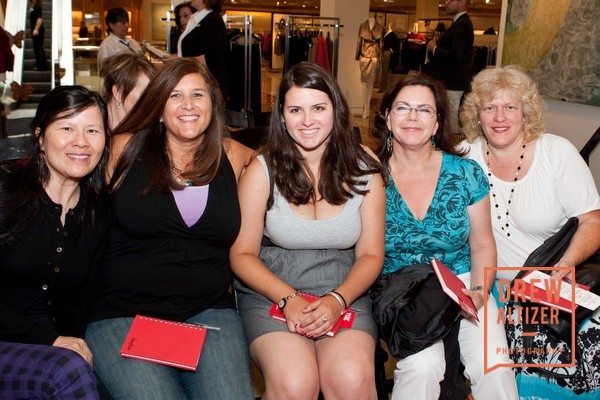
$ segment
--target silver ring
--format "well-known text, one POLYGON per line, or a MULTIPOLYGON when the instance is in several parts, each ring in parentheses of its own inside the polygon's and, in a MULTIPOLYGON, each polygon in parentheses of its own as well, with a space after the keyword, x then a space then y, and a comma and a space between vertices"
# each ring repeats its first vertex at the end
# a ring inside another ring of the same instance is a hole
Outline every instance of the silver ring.
POLYGON ((321 319, 322 322, 325 323, 328 321, 328 317, 326 316, 322 316, 321 319))

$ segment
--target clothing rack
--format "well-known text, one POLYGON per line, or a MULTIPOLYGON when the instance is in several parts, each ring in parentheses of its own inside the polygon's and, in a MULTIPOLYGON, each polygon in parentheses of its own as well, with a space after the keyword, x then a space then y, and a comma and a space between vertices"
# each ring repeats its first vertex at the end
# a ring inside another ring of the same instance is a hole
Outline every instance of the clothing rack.
POLYGON ((319 17, 300 15, 286 16, 285 29, 286 27, 285 38, 284 71, 284 74, 290 66, 290 39, 293 31, 298 30, 302 31, 308 28, 328 28, 328 34, 333 30, 333 50, 329 61, 331 66, 331 72, 335 79, 337 78, 339 43, 339 29, 344 26, 340 24, 340 17, 319 17))
POLYGON ((253 19, 252 15, 228 15, 226 25, 227 29, 239 29, 242 31, 244 39, 244 58, 243 62, 244 68, 244 109, 251 109, 252 69, 252 51, 253 29, 253 19))

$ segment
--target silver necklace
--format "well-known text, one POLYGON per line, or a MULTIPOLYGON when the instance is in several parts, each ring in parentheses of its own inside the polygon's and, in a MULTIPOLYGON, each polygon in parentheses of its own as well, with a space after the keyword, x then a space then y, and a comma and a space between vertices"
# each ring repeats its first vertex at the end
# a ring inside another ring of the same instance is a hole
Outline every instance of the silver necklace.
POLYGON ((181 185, 190 186, 192 185, 192 181, 189 179, 186 180, 184 184, 181 177, 183 175, 183 171, 174 166, 172 166, 173 174, 174 172, 174 177, 176 182, 181 185))
POLYGON ((502 230, 508 238, 510 236, 509 225, 510 208, 512 201, 516 185, 522 166, 526 144, 523 144, 517 168, 506 206, 505 220, 503 220, 497 200, 492 181, 492 174, 490 166, 490 157, 489 144, 486 140, 486 161, 488 172, 488 176, 490 191, 496 212, 498 221, 502 230))

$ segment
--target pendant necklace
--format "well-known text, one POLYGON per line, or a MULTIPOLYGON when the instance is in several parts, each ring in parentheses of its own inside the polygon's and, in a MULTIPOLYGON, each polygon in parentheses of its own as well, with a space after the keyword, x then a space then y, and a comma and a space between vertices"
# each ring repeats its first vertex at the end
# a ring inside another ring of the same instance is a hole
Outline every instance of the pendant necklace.
POLYGON ((186 180, 184 184, 181 177, 183 175, 183 171, 174 166, 172 166, 172 170, 174 174, 175 181, 179 184, 188 187, 192 185, 192 181, 189 179, 186 180))
POLYGON ((509 219, 510 209, 516 185, 521 169, 524 158, 524 154, 526 147, 526 143, 523 144, 517 168, 506 206, 505 221, 503 221, 498 203, 497 202, 496 194, 494 190, 494 186, 492 182, 492 174, 490 166, 490 155, 489 144, 486 140, 486 161, 488 172, 488 176, 490 191, 496 212, 498 221, 502 231, 507 235, 505 236, 510 237, 509 224, 509 219))

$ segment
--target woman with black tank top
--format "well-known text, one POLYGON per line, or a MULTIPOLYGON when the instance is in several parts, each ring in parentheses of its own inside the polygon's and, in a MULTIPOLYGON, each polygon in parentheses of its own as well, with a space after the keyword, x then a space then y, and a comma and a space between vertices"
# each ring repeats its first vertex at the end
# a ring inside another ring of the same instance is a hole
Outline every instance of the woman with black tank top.
POLYGON ((240 212, 237 197, 237 179, 252 155, 251 150, 224 136, 227 128, 224 119, 224 103, 217 83, 205 66, 195 59, 180 59, 166 65, 150 83, 139 101, 120 125, 111 142, 113 157, 108 169, 114 219, 110 233, 107 259, 101 273, 92 306, 92 317, 86 337, 94 354, 97 375, 112 397, 132 399, 252 399, 247 344, 229 287, 233 277, 229 264, 229 248, 236 238, 240 225, 240 212), (222 328, 207 332, 198 368, 195 373, 136 360, 120 358, 119 351, 134 317, 138 314, 172 321, 203 324, 222 328))

